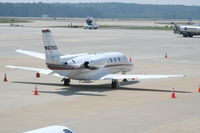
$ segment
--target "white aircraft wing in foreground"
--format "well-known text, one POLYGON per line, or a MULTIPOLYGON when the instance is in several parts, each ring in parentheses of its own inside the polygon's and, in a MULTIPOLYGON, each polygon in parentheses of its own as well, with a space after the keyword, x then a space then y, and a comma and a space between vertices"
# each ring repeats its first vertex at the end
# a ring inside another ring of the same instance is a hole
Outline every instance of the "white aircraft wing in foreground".
POLYGON ((42 30, 44 48, 45 50, 45 54, 24 50, 17 50, 17 52, 38 58, 43 59, 45 59, 48 69, 34 68, 18 66, 7 66, 5 67, 34 71, 39 72, 43 74, 54 75, 52 76, 62 77, 64 82, 64 85, 70 85, 70 79, 79 80, 112 80, 112 88, 117 88, 118 86, 118 79, 144 79, 161 78, 178 77, 182 77, 185 75, 126 75, 126 72, 131 71, 133 68, 133 63, 127 59, 125 55, 119 52, 98 53, 92 54, 85 53, 72 55, 61 55, 54 40, 50 30, 46 29, 48 30, 42 30), (122 73, 121 75, 116 73, 122 73))

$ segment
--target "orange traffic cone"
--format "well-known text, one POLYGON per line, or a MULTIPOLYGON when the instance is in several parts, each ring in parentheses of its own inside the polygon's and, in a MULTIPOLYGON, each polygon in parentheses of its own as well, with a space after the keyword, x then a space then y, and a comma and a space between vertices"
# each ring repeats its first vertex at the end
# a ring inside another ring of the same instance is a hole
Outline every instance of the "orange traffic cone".
POLYGON ((40 73, 38 71, 36 74, 37 79, 38 78, 40 77, 40 73))
POLYGON ((6 74, 5 72, 4 79, 3 81, 6 82, 8 81, 7 78, 6 74))
POLYGON ((198 92, 200 93, 200 86, 199 84, 198 92))
POLYGON ((35 85, 35 88, 34 95, 39 95, 37 89, 37 85, 35 85))
POLYGON ((168 58, 167 53, 165 54, 165 58, 168 58))
POLYGON ((176 96, 174 92, 174 87, 172 90, 171 98, 176 98, 176 96))

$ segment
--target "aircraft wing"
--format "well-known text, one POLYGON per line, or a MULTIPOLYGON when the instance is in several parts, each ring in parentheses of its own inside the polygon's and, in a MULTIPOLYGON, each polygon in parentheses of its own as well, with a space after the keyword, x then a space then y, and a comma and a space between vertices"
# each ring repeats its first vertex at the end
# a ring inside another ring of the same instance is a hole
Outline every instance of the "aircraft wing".
POLYGON ((18 66, 14 66, 6 65, 8 66, 4 66, 8 68, 18 69, 27 70, 31 71, 38 72, 42 74, 48 75, 52 75, 58 77, 64 77, 56 73, 53 73, 53 71, 48 69, 37 68, 27 67, 18 66))
POLYGON ((140 79, 154 79, 163 78, 178 77, 183 77, 186 75, 127 75, 113 74, 109 74, 100 78, 101 80, 105 80, 120 79, 131 79, 135 80, 140 79))
POLYGON ((42 53, 41 53, 30 51, 18 49, 18 50, 15 51, 19 53, 20 53, 31 56, 45 60, 45 55, 42 53))
MULTIPOLYGON (((107 74, 109 75, 104 75, 101 77, 95 78, 96 80, 98 79, 105 80, 120 79, 130 79, 134 80, 145 79, 155 79, 164 78, 179 77, 183 77, 186 75, 130 75, 114 74, 107 74)), ((32 71, 42 73, 40 74, 51 75, 58 77, 63 77, 61 78, 65 77, 53 72, 52 70, 39 68, 26 67, 18 66, 12 66, 8 65, 4 67, 6 67, 15 69, 19 69, 32 71)))

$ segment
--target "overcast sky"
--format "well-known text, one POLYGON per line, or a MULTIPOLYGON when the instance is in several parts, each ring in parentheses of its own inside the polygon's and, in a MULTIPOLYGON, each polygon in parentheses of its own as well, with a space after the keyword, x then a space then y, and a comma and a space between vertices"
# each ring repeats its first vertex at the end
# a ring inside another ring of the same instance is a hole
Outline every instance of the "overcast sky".
POLYGON ((63 2, 61 3, 68 2, 73 3, 80 2, 84 3, 85 2, 121 2, 132 3, 149 4, 171 4, 192 5, 200 5, 200 0, 0 0, 0 2, 26 2, 24 3, 31 2, 47 2, 45 3, 50 2, 63 2))

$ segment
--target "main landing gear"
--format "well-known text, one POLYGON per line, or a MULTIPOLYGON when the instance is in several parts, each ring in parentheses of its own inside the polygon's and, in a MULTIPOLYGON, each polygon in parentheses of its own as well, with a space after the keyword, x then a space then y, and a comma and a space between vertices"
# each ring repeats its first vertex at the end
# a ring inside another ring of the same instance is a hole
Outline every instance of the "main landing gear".
MULTIPOLYGON (((118 88, 119 86, 120 85, 118 80, 116 79, 112 79, 111 87, 114 88, 118 88)), ((127 79, 123 79, 122 82, 128 82, 128 80, 127 79)))
POLYGON ((70 86, 70 79, 68 78, 64 78, 60 81, 64 81, 64 86, 70 86))
POLYGON ((119 87, 119 83, 117 79, 112 79, 112 82, 111 87, 114 88, 118 88, 119 87))

